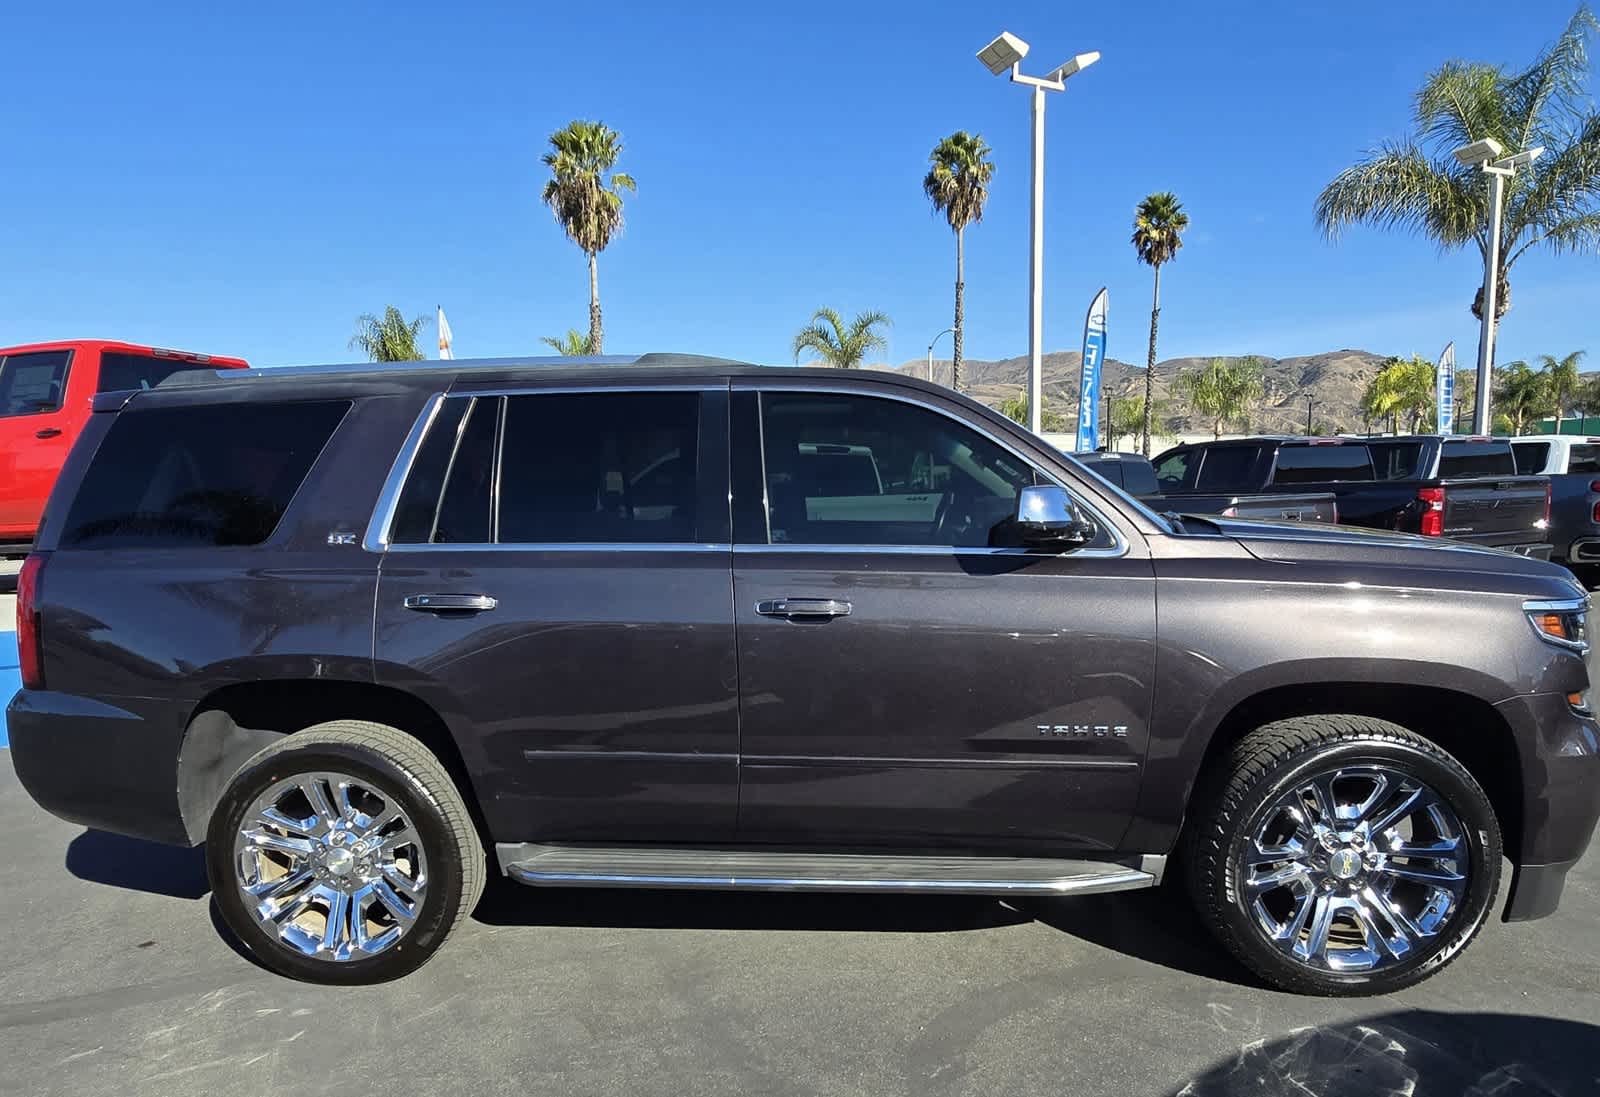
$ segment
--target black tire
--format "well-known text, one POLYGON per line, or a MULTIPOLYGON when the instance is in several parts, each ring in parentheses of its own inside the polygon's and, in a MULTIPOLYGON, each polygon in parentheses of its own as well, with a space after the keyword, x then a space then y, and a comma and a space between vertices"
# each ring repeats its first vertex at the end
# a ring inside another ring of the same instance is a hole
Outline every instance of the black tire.
POLYGON ((208 829, 206 859, 215 902, 227 926, 263 965, 278 973, 309 982, 346 985, 375 983, 400 978, 426 963, 476 905, 483 891, 486 875, 485 854, 462 797, 443 765, 419 740, 391 727, 363 721, 340 720, 321 724, 287 736, 256 754, 235 773, 213 812, 208 829), (379 955, 336 961, 305 956, 281 943, 257 922, 241 893, 233 856, 234 840, 252 803, 278 782, 297 774, 331 770, 369 781, 403 808, 420 840, 428 868, 426 891, 417 907, 415 920, 401 938, 379 955))
POLYGON ((1461 953, 1485 923, 1498 888, 1502 851, 1501 833, 1490 801, 1466 768, 1436 744, 1386 720, 1354 715, 1311 715, 1273 722, 1242 737, 1215 770, 1202 777, 1183 851, 1187 882, 1202 923, 1247 967, 1268 983, 1291 992, 1328 996, 1359 996, 1392 992, 1430 977, 1461 953), (1245 844, 1279 797, 1325 770, 1374 763, 1424 782, 1441 797, 1460 822, 1469 865, 1464 895, 1435 935, 1419 940, 1413 954, 1367 972, 1336 972, 1287 955, 1258 928, 1240 884, 1238 863, 1245 844))

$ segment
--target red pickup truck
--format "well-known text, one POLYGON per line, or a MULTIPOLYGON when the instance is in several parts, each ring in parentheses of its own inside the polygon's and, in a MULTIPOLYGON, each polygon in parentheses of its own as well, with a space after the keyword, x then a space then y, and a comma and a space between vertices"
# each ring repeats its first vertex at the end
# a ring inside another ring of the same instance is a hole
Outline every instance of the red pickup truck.
POLYGON ((101 340, 71 340, 0 348, 0 555, 22 555, 32 542, 42 510, 71 445, 90 416, 93 396, 100 392, 150 388, 174 372, 197 369, 247 368, 244 359, 200 354, 101 340))

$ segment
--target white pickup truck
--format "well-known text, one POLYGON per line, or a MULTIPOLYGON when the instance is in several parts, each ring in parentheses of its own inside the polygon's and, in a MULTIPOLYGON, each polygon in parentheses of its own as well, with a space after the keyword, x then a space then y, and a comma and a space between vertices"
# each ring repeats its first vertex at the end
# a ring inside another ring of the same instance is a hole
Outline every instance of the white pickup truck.
POLYGON ((1517 472, 1526 475, 1546 475, 1552 484, 1549 535, 1553 561, 1566 565, 1590 586, 1600 579, 1600 437, 1579 435, 1541 435, 1511 439, 1517 472))

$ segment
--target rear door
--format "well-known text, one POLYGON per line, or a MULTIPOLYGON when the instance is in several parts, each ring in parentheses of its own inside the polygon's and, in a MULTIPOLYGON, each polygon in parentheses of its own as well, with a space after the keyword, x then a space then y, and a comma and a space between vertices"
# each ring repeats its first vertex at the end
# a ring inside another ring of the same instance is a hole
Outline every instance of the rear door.
POLYGON ((737 798, 738 721, 728 526, 726 385, 460 393, 439 399, 388 521, 385 552, 377 600, 375 645, 379 678, 430 701, 466 744, 491 827, 502 840, 727 841, 733 836, 737 798))
POLYGON ((0 543, 31 541, 42 509, 72 441, 65 390, 75 353, 67 348, 0 355, 0 543))
POLYGON ((1116 845, 1129 821, 1145 751, 1154 659, 1154 582, 1141 537, 1100 515, 1101 534, 1091 546, 1068 554, 1030 553, 1007 536, 1020 487, 1049 478, 1042 457, 1024 455, 932 397, 765 381, 735 381, 733 417, 735 545, 734 577, 742 714, 739 840, 855 846, 1105 850, 1116 845), (882 489, 841 488, 809 454, 817 444, 869 448, 880 473, 882 489))

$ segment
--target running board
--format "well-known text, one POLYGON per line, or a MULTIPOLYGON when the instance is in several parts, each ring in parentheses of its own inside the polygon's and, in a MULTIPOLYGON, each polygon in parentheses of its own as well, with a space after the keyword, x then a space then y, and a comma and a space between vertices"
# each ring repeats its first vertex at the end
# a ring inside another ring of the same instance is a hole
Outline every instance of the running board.
POLYGON ((665 848, 632 846, 563 846, 530 844, 497 844, 496 853, 503 872, 521 883, 538 886, 614 886, 800 891, 1066 895, 1100 893, 1151 887, 1159 882, 1165 857, 1149 856, 1132 858, 1140 867, 1114 862, 1064 859, 938 854, 849 853, 758 849, 665 848))

